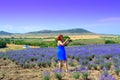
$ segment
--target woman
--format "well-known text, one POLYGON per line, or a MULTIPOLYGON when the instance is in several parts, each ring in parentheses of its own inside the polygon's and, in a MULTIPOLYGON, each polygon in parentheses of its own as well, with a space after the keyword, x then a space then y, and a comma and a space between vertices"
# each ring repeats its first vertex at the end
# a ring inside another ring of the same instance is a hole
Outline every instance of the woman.
POLYGON ((63 35, 58 35, 58 43, 57 41, 58 49, 57 55, 58 59, 59 67, 60 71, 62 67, 62 63, 63 61, 66 69, 66 72, 68 72, 68 66, 67 61, 66 52, 64 46, 69 43, 70 39, 71 38, 67 38, 63 43, 63 35))

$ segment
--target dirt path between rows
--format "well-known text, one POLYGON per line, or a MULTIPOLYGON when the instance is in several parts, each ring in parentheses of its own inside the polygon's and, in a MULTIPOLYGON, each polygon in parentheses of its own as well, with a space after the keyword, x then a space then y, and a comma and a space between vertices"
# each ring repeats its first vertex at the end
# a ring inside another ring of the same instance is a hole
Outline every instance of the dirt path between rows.
MULTIPOLYGON (((47 70, 48 71, 52 74, 49 75, 51 75, 51 79, 49 80, 58 80, 54 78, 54 75, 52 71, 55 69, 53 68, 42 68, 42 69, 38 67, 33 68, 29 69, 25 69, 21 68, 22 67, 15 64, 15 63, 10 60, 7 59, 7 60, 0 59, 0 80, 43 80, 43 72, 47 70)), ((92 70, 90 76, 91 80, 99 80, 98 77, 100 77, 100 71, 94 70, 92 70)), ((72 72, 71 74, 69 73, 65 73, 64 71, 63 75, 63 79, 61 80, 74 80, 73 75, 72 77, 72 72)), ((113 76, 117 79, 115 80, 120 80, 120 77, 116 76, 113 76)), ((115 75, 114 73, 111 74, 115 75)))

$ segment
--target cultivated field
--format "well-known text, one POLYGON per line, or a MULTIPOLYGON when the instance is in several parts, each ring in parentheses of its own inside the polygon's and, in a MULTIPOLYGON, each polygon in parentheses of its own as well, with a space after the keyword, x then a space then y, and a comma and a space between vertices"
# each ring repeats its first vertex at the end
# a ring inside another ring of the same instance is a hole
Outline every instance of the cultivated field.
MULTIPOLYGON (((108 37, 118 37, 118 35, 106 35, 92 34, 84 34, 70 33, 65 33, 67 34, 61 33, 65 36, 70 36, 73 40, 78 39, 91 39, 95 38, 108 37)), ((19 34, 8 36, 2 36, 1 34, 0 38, 12 38, 10 37, 19 38, 40 38, 45 39, 43 38, 47 39, 46 38, 52 39, 50 38, 55 38, 60 34, 55 34, 49 33, 51 34, 34 34, 36 35, 30 34, 26 34, 22 35, 21 33, 21 35, 19 34)))
MULTIPOLYGON (((57 55, 57 51, 56 47, 48 47, 40 48, 40 46, 31 46, 28 48, 22 48, 25 46, 23 45, 7 44, 7 48, 1 48, 0 51, 0 80, 120 80, 120 53, 119 36, 103 35, 70 35, 70 36, 73 41, 73 43, 78 44, 77 46, 70 46, 66 47, 66 51, 68 60, 69 70, 68 72, 65 72, 64 65, 62 70, 61 72, 58 68, 57 55), (110 43, 109 40, 113 40, 112 41, 112 44, 107 44, 109 43, 105 44, 104 43, 100 41, 106 40, 110 43), (84 43, 88 45, 79 45, 79 42, 84 43), (93 44, 91 43, 96 42, 93 44)), ((45 35, 41 37, 36 35, 36 36, 31 35, 29 36, 24 36, 28 42, 32 41, 33 42, 38 40, 45 41, 54 41, 54 38, 58 37, 56 35, 52 36, 49 37, 45 35)), ((22 37, 20 36, 14 36, 14 38, 18 38, 21 37, 23 40, 23 35, 22 37)))
POLYGON ((0 59, 1 61, 0 66, 1 74, 0 72, 1 79, 10 80, 27 80, 25 79, 32 80, 43 80, 46 76, 49 77, 50 80, 57 80, 57 78, 55 78, 55 75, 59 73, 59 75, 56 75, 62 78, 58 80, 76 80, 74 79, 83 80, 111 80, 119 80, 120 78, 119 74, 120 72, 120 62, 119 64, 120 56, 120 45, 118 44, 107 44, 102 45, 88 45, 72 47, 66 47, 67 54, 69 67, 69 72, 66 73, 64 70, 60 71, 56 68, 58 67, 56 56, 56 48, 32 48, 28 49, 11 51, 0 53, 0 59), (75 76, 78 76, 79 74, 80 76, 76 78, 75 76))
MULTIPOLYGON (((7 44, 7 47, 6 48, 2 48, 1 47, 0 52, 4 52, 12 50, 20 50, 24 49, 24 45, 19 45, 11 44, 7 44)), ((31 48, 39 48, 39 46, 28 46, 31 48)))

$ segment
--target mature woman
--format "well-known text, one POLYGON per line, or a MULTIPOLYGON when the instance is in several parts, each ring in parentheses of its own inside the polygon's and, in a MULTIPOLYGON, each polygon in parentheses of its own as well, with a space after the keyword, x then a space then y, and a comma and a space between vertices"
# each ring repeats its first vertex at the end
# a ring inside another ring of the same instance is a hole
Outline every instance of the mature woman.
POLYGON ((63 35, 58 35, 58 43, 57 41, 58 49, 57 55, 58 59, 59 67, 60 71, 62 68, 62 63, 63 61, 66 69, 66 72, 68 72, 68 67, 66 54, 65 47, 65 45, 69 43, 70 39, 71 38, 67 38, 63 43, 63 35))

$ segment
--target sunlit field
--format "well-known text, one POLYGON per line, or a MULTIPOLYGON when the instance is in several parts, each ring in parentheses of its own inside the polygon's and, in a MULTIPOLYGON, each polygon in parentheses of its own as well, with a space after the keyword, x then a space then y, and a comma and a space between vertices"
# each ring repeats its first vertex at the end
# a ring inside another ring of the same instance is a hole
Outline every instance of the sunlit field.
MULTIPOLYGON (((24 45, 19 45, 11 44, 7 44, 7 47, 5 48, 1 48, 0 50, 1 52, 5 52, 11 50, 20 50, 24 49, 24 45)), ((30 46, 30 48, 38 48, 38 46, 30 46)))
MULTIPOLYGON (((8 43, 6 48, 1 48, 0 55, 0 80, 120 80, 120 47, 119 40, 120 42, 119 36, 115 36, 87 35, 70 35, 71 39, 73 40, 70 44, 66 46, 66 51, 68 60, 69 70, 68 72, 65 72, 64 64, 62 70, 60 70, 58 68, 57 53, 57 49, 56 47, 46 46, 42 47, 40 46, 44 44, 40 44, 39 46, 29 46, 29 48, 23 48, 25 44, 23 45, 14 44, 17 43, 18 38, 12 38, 12 40, 9 44, 8 43)), ((35 42, 44 41, 49 43, 50 41, 54 41, 54 39, 52 35, 51 37, 39 38, 21 38, 21 40, 26 40, 24 41, 32 43, 35 42)), ((57 37, 55 36, 54 36, 55 38, 57 37)))
POLYGON ((69 71, 67 74, 64 70, 60 71, 57 68, 56 50, 56 48, 33 48, 22 50, 4 52, 3 54, 1 51, 0 55, 1 65, 1 78, 8 80, 12 78, 12 79, 19 79, 17 80, 28 78, 35 80, 42 80, 45 76, 49 76, 51 80, 54 80, 55 78, 55 74, 59 73, 59 76, 61 76, 63 80, 64 79, 70 80, 74 80, 74 75, 78 76, 79 75, 80 75, 78 79, 85 80, 102 80, 102 78, 105 78, 106 80, 118 80, 120 79, 119 75, 120 69, 119 70, 120 64, 119 65, 120 53, 120 45, 118 44, 110 44, 106 45, 89 45, 73 47, 66 47, 67 54, 69 67, 69 71), (13 77, 14 75, 14 78, 13 77), (112 76, 112 79, 111 78, 112 76))

